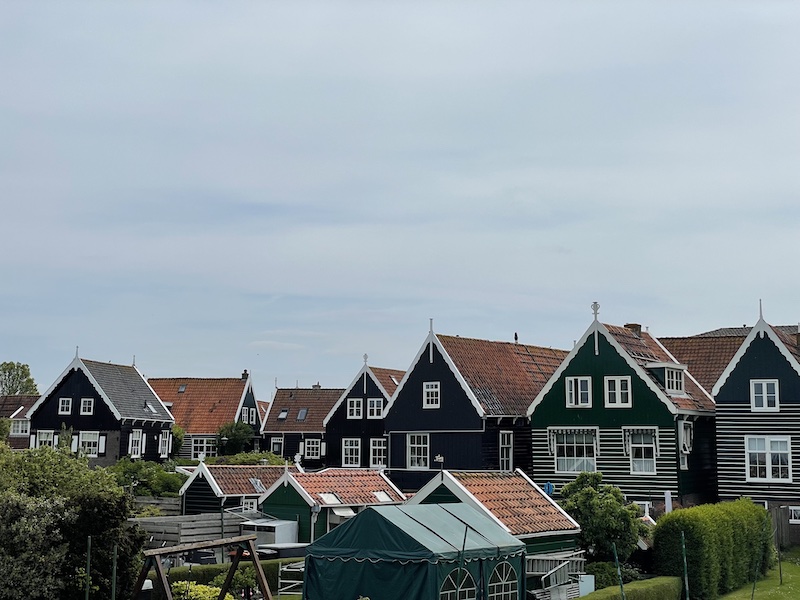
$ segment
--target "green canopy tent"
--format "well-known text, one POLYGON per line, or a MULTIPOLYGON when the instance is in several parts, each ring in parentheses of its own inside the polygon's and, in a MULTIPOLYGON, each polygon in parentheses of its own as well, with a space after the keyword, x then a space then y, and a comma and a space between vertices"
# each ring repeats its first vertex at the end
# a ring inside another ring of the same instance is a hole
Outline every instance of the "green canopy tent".
POLYGON ((431 504, 427 505, 402 505, 369 507, 347 522, 318 539, 308 547, 305 562, 304 600, 356 600, 361 596, 377 600, 486 600, 490 590, 498 600, 516 600, 524 597, 524 544, 509 534, 501 525, 464 504, 431 504))

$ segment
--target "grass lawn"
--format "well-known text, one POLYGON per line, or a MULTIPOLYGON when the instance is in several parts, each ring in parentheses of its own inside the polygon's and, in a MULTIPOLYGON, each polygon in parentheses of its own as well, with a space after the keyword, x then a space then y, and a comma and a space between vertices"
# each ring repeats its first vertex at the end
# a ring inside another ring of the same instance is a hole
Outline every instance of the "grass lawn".
MULTIPOLYGON (((800 598, 800 548, 794 548, 782 556, 783 560, 781 565, 783 576, 783 584, 780 585, 779 571, 777 566, 769 573, 767 577, 756 582, 755 599, 769 598, 771 600, 794 600, 800 598)), ((752 592, 752 584, 736 591, 720 597, 720 600, 750 600, 752 592)))

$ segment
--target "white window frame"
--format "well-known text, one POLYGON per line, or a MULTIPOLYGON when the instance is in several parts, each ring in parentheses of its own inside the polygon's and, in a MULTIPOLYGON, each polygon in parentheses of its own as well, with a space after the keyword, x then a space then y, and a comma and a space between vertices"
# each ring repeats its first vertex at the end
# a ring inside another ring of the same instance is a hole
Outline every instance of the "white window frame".
POLYGON ((381 419, 383 410, 383 398, 367 398, 367 419, 381 419))
POLYGON ((632 407, 631 376, 606 376, 604 379, 604 404, 605 408, 628 408, 632 407))
POLYGON ((554 468, 556 473, 579 473, 585 471, 597 471, 597 457, 599 453, 599 432, 597 427, 589 427, 587 428, 551 428, 548 432, 548 439, 550 446, 550 452, 554 457, 554 468), (567 461, 572 461, 572 468, 565 468, 570 466, 567 461), (589 465, 593 468, 582 468, 589 465), (581 436, 582 440, 578 440, 577 436, 581 436), (580 447, 582 453, 577 452, 580 447), (559 455, 560 450, 564 453, 559 455), (568 451, 572 447, 572 452, 568 451))
POLYGON ((56 437, 54 430, 37 430, 36 435, 36 447, 38 448, 43 446, 56 447, 57 444, 56 437))
POLYGON ((284 440, 283 435, 279 437, 272 437, 270 441, 270 452, 282 458, 283 454, 284 440))
POLYGON ((517 600, 519 597, 517 572, 509 562, 504 561, 496 565, 489 579, 488 592, 487 600, 517 600))
POLYGON ((90 397, 81 398, 80 415, 94 415, 94 398, 90 397))
POLYGON ((360 467, 361 455, 361 438, 342 438, 342 467, 360 467))
POLYGON ((652 501, 633 501, 633 504, 637 505, 641 509, 644 517, 649 517, 652 509, 652 501))
POLYGON ((658 429, 655 427, 637 427, 633 428, 623 428, 624 445, 626 454, 630 457, 630 475, 650 475, 657 474, 657 459, 659 455, 659 442, 658 429), (646 469, 641 467, 652 465, 652 469, 646 469), (644 439, 644 436, 650 436, 649 442, 644 439))
POLYGON ((428 433, 407 433, 407 468, 413 470, 428 470, 430 466, 430 437, 428 433))
POLYGON ((566 399, 566 406, 569 408, 592 408, 592 379, 588 376, 574 376, 572 377, 567 377, 565 381, 566 399), (574 393, 577 389, 577 395, 574 393))
POLYGON ((789 524, 800 524, 800 506, 789 506, 789 524))
POLYGON ((388 444, 386 438, 380 437, 382 438, 370 438, 370 468, 384 468, 387 466, 388 458, 388 444))
POLYGON ((363 402, 362 398, 347 398, 347 419, 359 419, 363 418, 363 402))
POLYGON ((321 444, 322 442, 320 438, 308 438, 304 440, 304 455, 305 459, 312 460, 319 460, 321 457, 321 444))
POLYGON ((685 392, 684 379, 684 373, 683 369, 677 369, 666 367, 665 370, 665 388, 668 394, 681 394, 685 392))
POLYGON ((11 422, 10 436, 26 436, 30 434, 30 420, 26 419, 12 419, 11 422))
POLYGON ((779 392, 779 383, 777 379, 752 379, 750 382, 750 395, 751 411, 756 412, 778 412, 780 409, 779 392), (774 385, 774 406, 769 406, 769 400, 771 395, 767 390, 768 385, 774 385), (761 397, 762 406, 758 406, 758 398, 761 397), (756 390, 760 387, 761 391, 756 390))
POLYGON ((787 436, 745 436, 745 468, 746 482, 769 482, 792 483, 792 450, 791 437, 787 436), (751 458, 752 454, 764 454, 764 465, 765 477, 751 475, 751 470, 754 465, 757 469, 760 464, 751 465, 751 458), (786 454, 786 462, 785 466, 787 477, 773 477, 773 468, 782 469, 783 465, 773 465, 773 458, 786 454), (765 449, 751 449, 751 441, 763 440, 765 449), (773 443, 787 445, 785 450, 773 448, 773 443))
POLYGON ((216 456, 216 439, 213 437, 196 437, 192 439, 192 459, 198 460, 202 460, 206 458, 216 456))
POLYGON ((144 440, 145 436, 143 430, 139 429, 132 429, 129 435, 129 454, 131 458, 141 458, 143 455, 144 440))
POLYGON ((504 430, 499 432, 499 470, 509 472, 513 471, 513 456, 514 440, 513 431, 506 431, 504 430))
POLYGON ((60 397, 59 400, 58 415, 70 415, 72 410, 72 397, 60 397))
POLYGON ((241 504, 243 511, 250 512, 254 512, 258 510, 258 498, 242 498, 242 504, 241 504))
POLYGON ((461 567, 451 570, 442 583, 439 594, 439 600, 476 600, 477 590, 475 580, 466 568, 461 567))
POLYGON ((99 456, 100 438, 100 433, 97 431, 81 431, 78 435, 78 448, 81 455, 91 458, 95 458, 99 456), (94 451, 90 451, 93 447, 94 451))
POLYGON ((423 382, 423 409, 436 409, 440 408, 441 402, 441 386, 439 381, 430 381, 426 382, 423 382))
POLYGON ((167 458, 169 454, 169 440, 171 433, 165 430, 160 432, 159 439, 159 458, 167 458))
POLYGON ((253 425, 258 425, 257 410, 256 408, 251 408, 249 409, 250 413, 250 423, 253 425))

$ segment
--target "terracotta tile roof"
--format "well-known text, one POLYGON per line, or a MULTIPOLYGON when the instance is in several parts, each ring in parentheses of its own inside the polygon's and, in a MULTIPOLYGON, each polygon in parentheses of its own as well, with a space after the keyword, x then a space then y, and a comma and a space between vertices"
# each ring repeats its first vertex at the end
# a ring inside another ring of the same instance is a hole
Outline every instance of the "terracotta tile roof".
POLYGON ((336 506, 336 504, 327 502, 320 494, 333 493, 339 498, 341 505, 350 506, 388 504, 379 500, 373 492, 383 492, 388 495, 392 503, 402 503, 405 499, 380 471, 372 469, 356 469, 331 468, 316 472, 297 473, 293 476, 303 489, 322 506, 336 506))
POLYGON ((649 333, 645 331, 634 331, 632 328, 603 324, 609 332, 620 345, 634 360, 638 364, 644 368, 652 380, 667 396, 678 409, 685 410, 694 410, 715 411, 715 406, 713 401, 704 390, 694 383, 690 377, 684 377, 684 384, 685 394, 681 396, 666 394, 664 387, 652 373, 646 368, 647 364, 655 362, 677 364, 649 333))
POLYGON ((247 380, 240 378, 152 378, 147 381, 161 399, 168 404, 177 424, 184 429, 187 434, 215 434, 222 425, 236 420, 236 413, 245 391, 247 380))
POLYGON ((374 367, 370 367, 370 369, 378 381, 390 397, 393 395, 400 382, 405 374, 405 371, 399 370, 374 367))
POLYGON ((745 339, 746 335, 714 336, 698 336, 679 338, 659 338, 660 341, 680 363, 686 364, 688 369, 704 389, 710 393, 721 375, 745 339))
POLYGON ((285 388, 277 389, 271 404, 270 412, 262 430, 265 433, 294 432, 324 432, 323 420, 346 390, 340 388, 334 389, 315 386, 311 388, 285 388))
POLYGON ((437 335, 439 340, 487 414, 499 416, 514 415, 525 415, 531 403, 566 357, 569 352, 562 350, 508 342, 491 341, 443 335, 437 335))
POLYGON ((451 475, 465 488, 490 512, 506 526, 512 535, 523 536, 554 531, 575 531, 579 528, 541 492, 534 487, 522 474, 515 472, 488 472, 450 471, 451 475))
MULTIPOLYGON (((257 495, 263 493, 280 478, 285 471, 286 467, 279 465, 205 465, 224 495, 257 495), (255 480, 259 480, 263 484, 263 488, 259 489, 255 480)), ((289 471, 297 474, 297 467, 290 466, 289 471)))
POLYGON ((39 395, 8 395, 4 396, 0 396, 0 418, 9 418, 16 414, 17 418, 23 418, 26 413, 40 397, 39 395), (19 410, 21 408, 24 410, 19 410))

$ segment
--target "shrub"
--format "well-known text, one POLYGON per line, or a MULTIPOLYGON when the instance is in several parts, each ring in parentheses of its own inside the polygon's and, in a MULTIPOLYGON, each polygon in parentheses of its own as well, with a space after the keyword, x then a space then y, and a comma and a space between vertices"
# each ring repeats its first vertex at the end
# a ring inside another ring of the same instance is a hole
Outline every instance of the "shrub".
MULTIPOLYGON (((204 585, 212 583, 216 577, 226 575, 231 563, 223 564, 197 565, 170 568, 168 575, 171 585, 178 581, 185 582, 190 581, 204 585)), ((264 560, 260 561, 267 583, 271 590, 278 590, 278 570, 281 562, 298 562, 298 558, 264 560)), ((164 597, 158 584, 155 580, 155 574, 151 573, 149 577, 153 582, 153 599, 158 600, 164 597)), ((237 572, 247 568, 255 575, 251 562, 247 559, 241 559, 248 562, 240 562, 237 572)))
MULTIPOLYGON (((221 589, 217 587, 209 586, 192 582, 174 582, 171 586, 172 595, 175 600, 218 600, 221 589)), ((234 600, 232 595, 228 593, 224 597, 225 600, 234 600)))
MULTIPOLYGON (((682 591, 682 583, 679 577, 657 577, 646 580, 636 581, 624 586, 626 599, 631 600, 680 600, 682 591)), ((584 600, 621 600, 622 596, 618 585, 601 589, 584 596, 584 600)))
MULTIPOLYGON (((594 562, 586 565, 586 573, 595 576, 595 588, 599 589, 611 586, 619 585, 615 563, 611 562, 594 562)), ((636 568, 623 563, 620 567, 623 583, 627 583, 641 579, 641 574, 636 568)))

